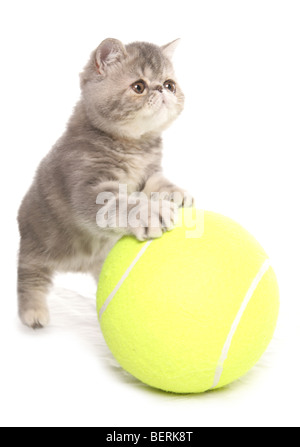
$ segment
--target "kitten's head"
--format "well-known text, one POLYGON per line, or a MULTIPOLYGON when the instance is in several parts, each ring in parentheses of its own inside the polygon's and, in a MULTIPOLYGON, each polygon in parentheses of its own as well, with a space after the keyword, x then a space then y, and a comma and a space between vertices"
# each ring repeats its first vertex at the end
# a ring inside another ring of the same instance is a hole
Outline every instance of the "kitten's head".
POLYGON ((106 39, 92 54, 91 58, 81 75, 81 84, 84 102, 89 117, 95 126, 112 134, 130 138, 137 139, 147 134, 158 134, 167 128, 183 109, 184 101, 184 96, 176 80, 173 67, 171 61, 171 57, 178 41, 173 42, 162 47, 147 43, 137 42, 124 46, 120 41, 113 39, 106 39))

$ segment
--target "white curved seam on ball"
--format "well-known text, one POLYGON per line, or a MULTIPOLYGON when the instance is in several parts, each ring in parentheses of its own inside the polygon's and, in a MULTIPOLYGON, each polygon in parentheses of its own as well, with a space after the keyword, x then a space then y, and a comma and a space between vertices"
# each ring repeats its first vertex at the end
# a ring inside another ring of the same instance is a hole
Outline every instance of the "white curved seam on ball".
POLYGON ((114 289, 108 297, 101 308, 99 312, 99 319, 100 321, 103 314, 114 297, 128 276, 139 260, 148 248, 153 241, 151 240, 144 245, 124 274, 114 289))
POLYGON ((226 361, 231 344, 236 331, 247 307, 255 291, 263 277, 268 270, 270 266, 270 261, 268 258, 262 265, 259 271, 254 279, 251 284, 246 294, 241 306, 233 323, 225 343, 219 360, 215 371, 215 375, 213 384, 211 388, 212 389, 218 386, 222 375, 224 363, 226 361))

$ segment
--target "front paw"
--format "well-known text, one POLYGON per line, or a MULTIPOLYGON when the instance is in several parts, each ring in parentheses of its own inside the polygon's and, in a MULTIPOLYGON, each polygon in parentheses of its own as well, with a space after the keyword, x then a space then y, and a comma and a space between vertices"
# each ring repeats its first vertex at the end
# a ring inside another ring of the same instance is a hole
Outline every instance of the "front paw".
POLYGON ((132 221, 130 227, 132 233, 138 240, 143 241, 162 237, 164 232, 172 230, 176 223, 178 216, 178 207, 175 202, 168 200, 151 200, 141 204, 139 208, 138 218, 128 219, 132 221))
POLYGON ((195 203, 194 199, 192 195, 186 191, 180 189, 176 189, 176 190, 170 192, 166 194, 164 198, 173 202, 180 208, 183 207, 193 207, 195 203))
POLYGON ((193 197, 189 192, 185 191, 183 191, 183 193, 180 199, 179 203, 175 201, 176 205, 180 207, 193 207, 195 202, 194 198, 193 197))

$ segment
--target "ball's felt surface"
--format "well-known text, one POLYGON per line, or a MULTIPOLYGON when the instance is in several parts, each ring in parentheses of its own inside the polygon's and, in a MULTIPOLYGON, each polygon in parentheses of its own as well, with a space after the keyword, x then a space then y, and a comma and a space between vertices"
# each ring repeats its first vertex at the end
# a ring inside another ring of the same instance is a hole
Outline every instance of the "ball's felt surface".
POLYGON ((101 328, 109 348, 122 367, 144 383, 163 390, 178 393, 196 393, 224 386, 245 374, 259 359, 267 347, 274 333, 279 309, 279 296, 277 282, 273 269, 269 267, 260 280, 254 290, 230 342, 230 346, 222 365, 222 372, 216 385, 214 381, 224 346, 251 285, 267 258, 266 253, 256 240, 242 227, 231 219, 215 213, 184 209, 184 225, 164 234, 162 238, 152 241, 120 286, 120 280, 146 243, 138 241, 132 237, 125 237, 119 241, 109 254, 101 273, 97 297, 98 314, 114 290, 114 296, 100 318, 101 328), (200 228, 203 223, 204 232, 196 237, 186 237, 196 216, 200 228))

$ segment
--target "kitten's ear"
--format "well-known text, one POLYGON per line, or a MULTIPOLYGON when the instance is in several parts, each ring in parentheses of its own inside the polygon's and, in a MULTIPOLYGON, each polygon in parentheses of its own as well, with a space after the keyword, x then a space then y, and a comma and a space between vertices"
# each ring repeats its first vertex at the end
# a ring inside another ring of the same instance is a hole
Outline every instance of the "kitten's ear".
POLYGON ((164 55, 170 59, 172 59, 174 52, 178 45, 181 39, 179 38, 161 47, 162 52, 163 50, 164 55))
POLYGON ((127 54, 124 46, 119 40, 108 38, 102 42, 99 46, 96 51, 95 58, 95 62, 98 70, 100 74, 105 73, 106 69, 110 66, 120 61, 127 56, 127 54))

